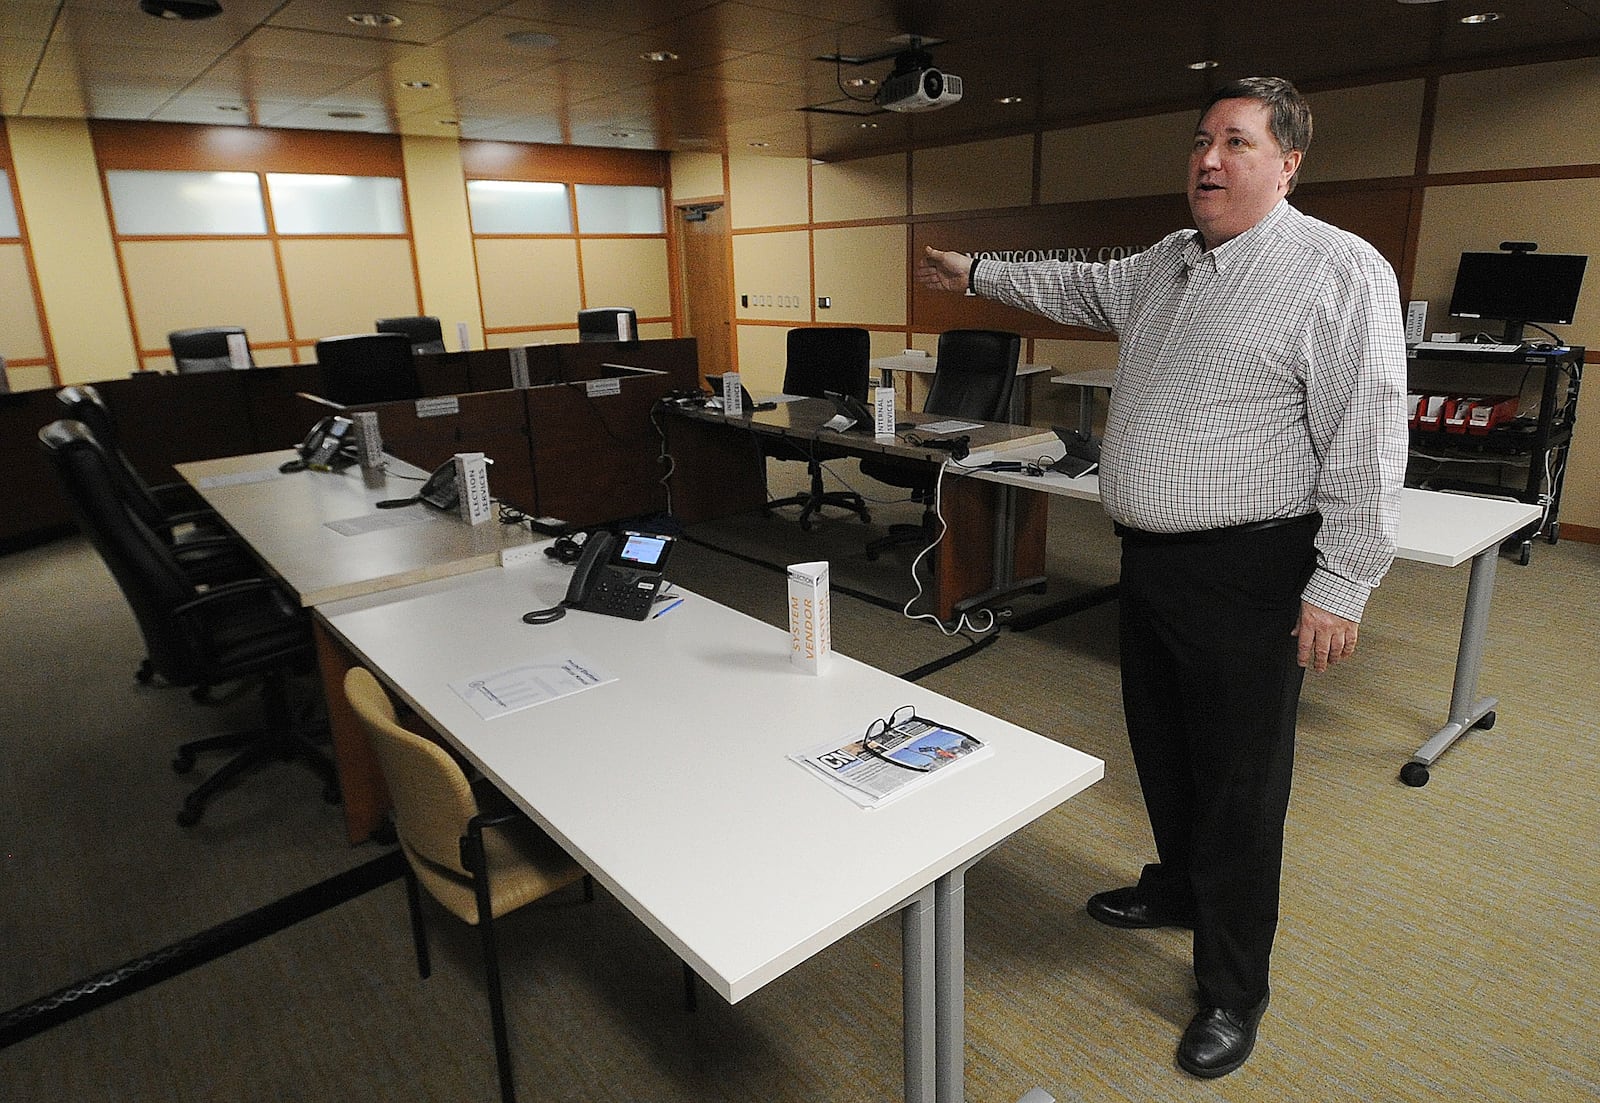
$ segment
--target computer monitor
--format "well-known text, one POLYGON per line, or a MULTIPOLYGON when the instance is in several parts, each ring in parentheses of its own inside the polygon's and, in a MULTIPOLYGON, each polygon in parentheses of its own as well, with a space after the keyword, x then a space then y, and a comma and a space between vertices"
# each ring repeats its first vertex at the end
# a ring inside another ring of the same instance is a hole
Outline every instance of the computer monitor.
POLYGON ((1462 253, 1448 313, 1457 317, 1497 319, 1505 322, 1504 342, 1521 344, 1526 323, 1566 325, 1572 322, 1588 257, 1583 255, 1547 254, 1521 250, 1491 253, 1470 252, 1462 253))

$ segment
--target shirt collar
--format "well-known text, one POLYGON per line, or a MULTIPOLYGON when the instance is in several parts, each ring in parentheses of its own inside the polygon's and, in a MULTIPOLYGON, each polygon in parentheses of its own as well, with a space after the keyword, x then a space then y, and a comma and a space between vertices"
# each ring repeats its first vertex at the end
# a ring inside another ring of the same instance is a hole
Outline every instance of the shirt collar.
POLYGON ((1194 230, 1182 256, 1186 267, 1191 270, 1209 255, 1212 264, 1218 272, 1226 271, 1235 256, 1251 249, 1252 243, 1271 233, 1273 227, 1290 216, 1291 209, 1285 199, 1280 199, 1271 210, 1253 226, 1208 252, 1205 248, 1202 233, 1198 230, 1194 230))

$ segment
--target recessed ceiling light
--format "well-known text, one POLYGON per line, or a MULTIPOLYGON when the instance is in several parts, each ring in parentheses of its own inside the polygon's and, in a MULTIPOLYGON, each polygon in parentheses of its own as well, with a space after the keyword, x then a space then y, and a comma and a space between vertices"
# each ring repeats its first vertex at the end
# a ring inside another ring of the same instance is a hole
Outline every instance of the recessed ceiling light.
POLYGON ((401 82, 402 87, 415 90, 421 90, 433 88, 434 86, 433 82, 422 80, 407 80, 401 82))
POLYGON ((511 32, 504 36, 505 41, 515 46, 526 48, 549 48, 558 44, 559 40, 556 36, 542 32, 524 30, 511 32))
POLYGON ((1497 21, 1502 17, 1498 12, 1484 12, 1461 17, 1459 22, 1468 25, 1477 25, 1488 24, 1497 21))
POLYGON ((222 10, 219 0, 140 0, 140 9, 148 14, 171 20, 194 20, 210 18, 220 14, 222 10))
POLYGON ((662 50, 648 51, 639 55, 640 59, 658 63, 678 60, 679 55, 670 51, 662 50))
POLYGON ((617 130, 609 132, 612 138, 624 139, 634 137, 633 132, 622 130, 617 130))
POLYGON ((996 99, 995 102, 1004 105, 1010 105, 1017 104, 1022 102, 1022 97, 1018 96, 1004 96, 996 99))
POLYGON ((362 119, 367 116, 364 112, 349 110, 334 110, 326 113, 329 118, 340 119, 362 119))
POLYGON ((442 119, 438 121, 440 125, 451 127, 458 127, 461 125, 459 120, 455 119, 442 119))
POLYGON ((872 122, 862 122, 857 125, 862 129, 875 129, 879 128, 879 124, 872 122))
POLYGON ((401 18, 392 14, 371 12, 372 13, 351 13, 346 16, 347 21, 357 26, 379 28, 388 28, 401 26, 403 22, 401 18))
POLYGON ((857 77, 848 79, 844 82, 847 87, 860 88, 874 87, 879 83, 876 79, 868 77, 857 77))
POLYGON ((753 148, 768 148, 770 143, 765 141, 751 141, 747 144, 753 148))
POLYGON ((244 107, 240 105, 230 104, 221 104, 216 106, 219 111, 230 112, 241 112, 246 111, 244 107))
POLYGON ((1216 68, 1220 65, 1216 60, 1206 59, 1191 62, 1187 64, 1187 68, 1197 71, 1203 71, 1216 68))

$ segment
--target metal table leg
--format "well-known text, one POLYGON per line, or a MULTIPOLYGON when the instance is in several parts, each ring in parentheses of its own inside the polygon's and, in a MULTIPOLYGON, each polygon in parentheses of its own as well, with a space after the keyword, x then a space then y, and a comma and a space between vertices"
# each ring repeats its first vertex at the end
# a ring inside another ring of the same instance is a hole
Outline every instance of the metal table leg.
POLYGON ((967 866, 962 866, 935 882, 935 975, 936 1059, 937 1063, 936 1096, 938 1103, 964 1103, 964 876, 967 866))
POLYGON ((1497 697, 1476 698, 1499 551, 1497 544, 1473 558, 1447 723, 1413 755, 1400 772, 1401 780, 1411 786, 1424 786, 1429 778, 1428 768, 1461 736, 1473 727, 1490 728, 1493 724, 1497 697))
POLYGON ((928 885, 901 909, 903 972, 903 1039, 905 1103, 935 1103, 936 1080, 935 1063, 938 1028, 936 1014, 937 991, 936 976, 937 942, 935 916, 935 888, 928 885))

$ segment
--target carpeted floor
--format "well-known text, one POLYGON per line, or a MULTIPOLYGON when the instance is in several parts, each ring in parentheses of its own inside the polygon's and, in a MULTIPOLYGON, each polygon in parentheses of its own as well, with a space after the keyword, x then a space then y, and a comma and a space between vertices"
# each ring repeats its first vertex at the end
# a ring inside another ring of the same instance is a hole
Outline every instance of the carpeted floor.
MULTIPOLYGON (((1082 913, 1087 894, 1131 880, 1149 855, 1149 838, 1121 727, 1112 606, 1101 606, 1026 633, 1003 631, 997 644, 928 676, 926 684, 1107 760, 1105 780, 1016 836, 968 876, 967 1098, 1008 1103, 1036 1084, 1063 1101, 1562 1101, 1600 1098, 1600 835, 1599 680, 1592 624, 1600 605, 1600 547, 1536 545, 1530 567, 1502 559, 1482 688, 1502 697, 1494 729, 1474 732, 1442 759, 1425 789, 1401 786, 1397 768, 1444 720, 1467 572, 1399 562, 1372 603, 1356 662, 1307 680, 1272 1003, 1255 1057, 1236 1075, 1202 1084, 1173 1067, 1173 1046, 1194 1005, 1185 932, 1113 932, 1082 913)), ((144 651, 124 602, 90 547, 74 539, 0 558, 0 646, 7 676, 0 697, 0 1014, 127 963, 383 854, 379 845, 346 846, 339 816, 301 765, 273 764, 218 800, 195 829, 172 820, 189 783, 167 765, 178 741, 248 722, 253 701, 202 709, 180 689, 138 686, 131 675, 144 651)), ((474 935, 434 911, 435 975, 415 976, 401 886, 394 881, 186 973, 0 1049, 0 1098, 22 1101, 493 1100, 497 1093, 474 935)), ((505 921, 503 961, 522 1099, 819 1102, 899 1097, 899 926, 891 920, 860 931, 734 1007, 702 989, 695 1014, 684 1012, 678 961, 604 893, 592 906, 563 895, 505 921)), ((834 516, 804 534, 788 519, 737 518, 693 528, 672 564, 675 581, 779 624, 783 615, 783 575, 758 565, 826 558, 833 564, 835 646, 898 674, 961 650, 966 642, 843 591, 869 593, 897 606, 913 596, 904 553, 868 563, 862 542, 915 508, 880 504, 871 526, 834 516)), ((1115 544, 1097 507, 1057 500, 1051 504, 1050 594, 1018 597, 1018 610, 1115 580, 1115 544)), ((844 462, 838 474, 883 494, 844 462)))

